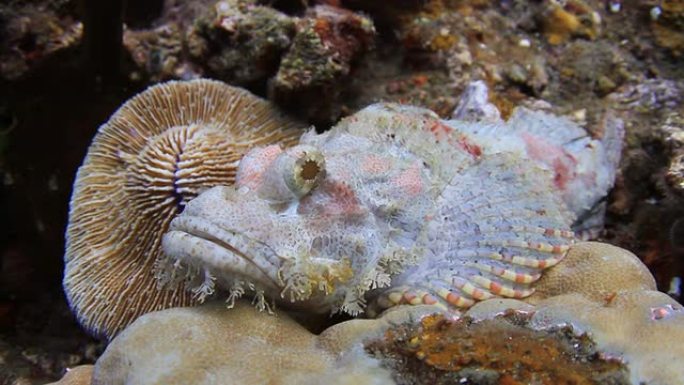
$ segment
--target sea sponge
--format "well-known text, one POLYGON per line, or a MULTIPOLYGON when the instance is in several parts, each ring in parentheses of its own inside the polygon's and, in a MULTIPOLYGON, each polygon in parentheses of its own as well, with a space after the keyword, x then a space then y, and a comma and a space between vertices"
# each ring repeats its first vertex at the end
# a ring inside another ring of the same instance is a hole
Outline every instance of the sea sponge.
POLYGON ((99 130, 77 175, 71 200, 66 240, 64 287, 69 303, 82 325, 94 334, 111 337, 143 313, 170 307, 191 305, 197 302, 180 278, 164 275, 158 267, 163 265, 164 257, 160 247, 161 238, 173 217, 184 210, 186 203, 205 189, 218 185, 231 185, 235 177, 238 161, 252 146, 273 144, 292 145, 301 134, 303 125, 282 115, 269 103, 244 90, 211 80, 194 80, 185 82, 170 82, 152 87, 128 101, 99 130), (165 283, 167 287, 160 291, 159 282, 165 283))

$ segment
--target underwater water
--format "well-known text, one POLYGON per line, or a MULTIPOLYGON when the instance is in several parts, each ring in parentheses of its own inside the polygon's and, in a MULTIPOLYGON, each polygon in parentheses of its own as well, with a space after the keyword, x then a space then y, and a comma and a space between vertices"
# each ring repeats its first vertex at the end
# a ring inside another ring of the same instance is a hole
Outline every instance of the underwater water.
POLYGON ((114 383, 128 377, 135 383, 264 383, 274 378, 285 383, 530 383, 677 383, 683 381, 682 348, 666 344, 684 333, 680 302, 684 257, 684 13, 681 2, 424 0, 370 2, 351 0, 212 0, 131 2, 57 1, 3 1, 0 12, 0 384, 41 384, 55 382, 77 367, 62 383, 114 383), (198 252, 181 242, 162 241, 170 228, 196 236, 197 224, 171 220, 194 215, 213 224, 240 216, 240 229, 212 236, 242 256, 219 254, 232 263, 213 265, 205 259, 217 246, 198 252), (261 203, 227 195, 255 216, 222 210, 194 198, 212 186, 232 185, 238 183, 278 210, 261 212, 261 203), (271 162, 312 128, 301 142, 309 146, 272 173, 295 172, 280 185, 268 185, 271 162), (451 193, 463 199, 444 209, 434 191, 448 187, 456 169, 471 186, 451 193), (277 363, 259 373, 239 371, 247 361, 215 359, 232 352, 277 363), (132 99, 150 87, 175 80, 184 87, 132 99), (457 224, 430 225, 434 212, 462 214, 457 224), (262 276, 242 264, 251 252, 263 259, 262 276), (253 148, 271 145, 270 151, 254 152, 240 175, 237 162, 253 148), (478 197, 492 197, 486 219, 477 210, 478 197), (174 352, 186 357, 186 365, 173 365, 161 359, 174 352), (334 234, 329 218, 355 223, 334 234), (295 268, 275 257, 287 248, 287 259, 306 261, 295 268), (235 304, 235 309, 198 304, 211 299, 235 304), (324 136, 330 130, 349 133, 349 142, 324 136), (188 308, 155 313, 126 328, 144 313, 180 306, 188 308), (128 373, 116 368, 116 360, 136 361, 128 373), (436 286, 439 277, 455 270, 448 287, 436 286), (198 78, 214 79, 217 85, 192 88, 198 78), (212 376, 187 379, 199 365, 212 376), (304 217, 302 224, 281 225, 283 217, 304 217), (336 263, 309 263, 311 257, 332 256, 336 263), (379 102, 416 106, 368 109, 379 102), (501 162, 496 154, 508 151, 521 155, 501 162), (349 162, 335 154, 340 148, 355 154, 349 162), (304 281, 295 291, 278 280, 304 281), (649 369, 644 362, 656 357, 662 366, 649 369), (423 270, 425 254, 439 260, 423 270), (448 239, 455 231, 478 237, 448 239), (611 327, 623 319, 633 320, 613 332, 611 327), (626 345, 637 330, 646 337, 626 345), (166 334, 188 342, 185 350, 166 334), (370 157, 362 143, 374 142, 370 157), (462 155, 466 166, 450 166, 462 155), (239 325, 228 332, 215 325, 239 325), (583 248, 588 239, 602 244, 583 248), (251 346, 249 335, 263 342, 251 346), (306 238, 303 227, 318 237, 306 238), (150 368, 168 367, 151 375, 150 368))

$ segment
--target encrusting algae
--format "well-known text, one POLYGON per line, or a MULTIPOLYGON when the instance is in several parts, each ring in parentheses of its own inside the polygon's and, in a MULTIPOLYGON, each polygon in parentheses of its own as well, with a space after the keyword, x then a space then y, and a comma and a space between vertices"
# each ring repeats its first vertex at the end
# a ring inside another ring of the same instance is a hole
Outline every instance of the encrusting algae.
POLYGON ((567 327, 551 331, 537 331, 524 326, 529 322, 529 315, 522 312, 511 311, 493 319, 476 322, 466 316, 454 321, 442 315, 425 316, 418 324, 398 326, 387 331, 383 339, 371 342, 365 347, 374 356, 381 359, 404 377, 403 383, 420 383, 447 384, 457 382, 484 384, 522 385, 532 383, 547 385, 587 385, 609 381, 613 384, 629 384, 626 367, 619 360, 602 358, 595 345, 588 336, 574 336, 571 329, 567 327))

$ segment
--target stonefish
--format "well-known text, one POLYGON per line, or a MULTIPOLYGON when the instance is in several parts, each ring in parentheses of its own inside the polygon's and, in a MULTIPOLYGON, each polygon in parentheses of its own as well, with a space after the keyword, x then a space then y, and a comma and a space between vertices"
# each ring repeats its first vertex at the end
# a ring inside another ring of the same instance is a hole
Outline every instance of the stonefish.
POLYGON ((522 298, 530 295, 543 270, 558 263, 575 239, 573 228, 590 215, 612 184, 620 149, 618 128, 607 128, 601 140, 593 139, 577 125, 541 112, 518 109, 507 123, 481 123, 440 119, 428 110, 390 104, 375 104, 347 118, 323 134, 307 132, 296 146, 284 150, 276 145, 254 148, 240 161, 235 186, 210 188, 189 203, 173 221, 161 244, 166 258, 158 263, 158 278, 163 282, 189 280, 200 300, 224 291, 230 305, 245 293, 252 293, 261 309, 276 304, 321 312, 342 311, 355 315, 365 310, 378 311, 397 304, 431 304, 451 309, 465 308, 480 300, 496 297, 522 298))

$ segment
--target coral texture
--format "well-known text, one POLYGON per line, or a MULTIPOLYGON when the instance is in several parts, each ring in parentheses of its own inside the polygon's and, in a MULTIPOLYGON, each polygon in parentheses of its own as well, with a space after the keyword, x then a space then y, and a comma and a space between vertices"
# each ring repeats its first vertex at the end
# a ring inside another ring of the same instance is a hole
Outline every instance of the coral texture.
POLYGON ((319 346, 318 338, 280 311, 275 317, 265 316, 246 303, 238 303, 232 311, 227 311, 221 302, 193 308, 178 308, 152 313, 141 317, 115 339, 96 364, 92 385, 104 384, 111 385, 133 383, 141 385, 166 384, 235 384, 312 385, 324 383, 333 385, 358 384, 394 384, 387 370, 380 368, 376 362, 359 351, 338 355, 336 351, 319 346))
POLYGON ((198 63, 205 63, 211 74, 232 84, 244 84, 261 80, 274 75, 281 56, 291 44, 295 31, 295 23, 294 19, 269 7, 258 5, 256 1, 244 0, 218 1, 213 7, 213 11, 208 17, 200 18, 195 24, 194 29, 189 39, 192 55, 198 63))
POLYGON ((272 82, 271 93, 274 101, 278 104, 307 115, 308 119, 316 122, 331 123, 339 118, 341 106, 340 100, 342 92, 356 61, 372 46, 375 30, 372 20, 364 15, 341 8, 325 5, 318 5, 308 10, 304 18, 297 23, 297 32, 287 53, 283 56, 277 73, 272 82))

